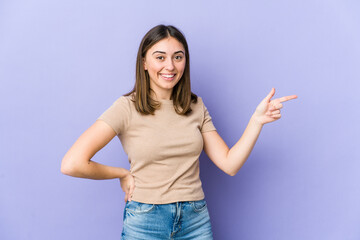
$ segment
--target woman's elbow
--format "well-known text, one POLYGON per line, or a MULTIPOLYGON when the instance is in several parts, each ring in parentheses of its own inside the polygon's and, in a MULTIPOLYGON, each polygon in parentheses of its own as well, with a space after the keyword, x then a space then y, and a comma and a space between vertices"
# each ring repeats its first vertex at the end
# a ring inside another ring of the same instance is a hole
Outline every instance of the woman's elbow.
POLYGON ((236 171, 233 169, 228 169, 227 171, 223 171, 230 176, 235 176, 236 175, 238 171, 236 171))
POLYGON ((61 173, 65 174, 66 175, 73 176, 77 176, 78 172, 77 167, 75 164, 71 163, 71 161, 66 159, 63 159, 61 165, 61 173))

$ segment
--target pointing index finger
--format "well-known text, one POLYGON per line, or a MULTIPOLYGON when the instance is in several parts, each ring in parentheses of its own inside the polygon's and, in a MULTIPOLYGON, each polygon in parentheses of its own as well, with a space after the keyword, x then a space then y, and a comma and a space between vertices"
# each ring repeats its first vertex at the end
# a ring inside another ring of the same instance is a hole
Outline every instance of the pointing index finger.
POLYGON ((291 96, 286 96, 279 98, 279 102, 283 102, 288 101, 294 99, 298 98, 297 97, 297 95, 289 95, 291 96))

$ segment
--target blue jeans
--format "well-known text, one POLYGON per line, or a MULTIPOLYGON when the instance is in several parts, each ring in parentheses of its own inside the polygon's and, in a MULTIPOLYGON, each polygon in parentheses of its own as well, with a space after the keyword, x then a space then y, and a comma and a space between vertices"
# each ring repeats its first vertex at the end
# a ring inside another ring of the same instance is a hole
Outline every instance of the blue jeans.
POLYGON ((197 201, 176 202, 167 204, 149 204, 132 201, 127 201, 124 210, 123 221, 122 240, 151 240, 155 239, 164 240, 188 240, 192 239, 199 240, 211 240, 213 239, 210 219, 205 199, 197 201))

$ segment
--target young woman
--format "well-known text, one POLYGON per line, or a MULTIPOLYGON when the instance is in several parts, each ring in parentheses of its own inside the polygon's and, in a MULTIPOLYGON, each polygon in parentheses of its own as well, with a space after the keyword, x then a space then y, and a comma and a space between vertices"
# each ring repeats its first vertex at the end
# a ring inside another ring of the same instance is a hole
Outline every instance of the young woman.
POLYGON ((230 149, 216 131, 210 115, 201 98, 191 92, 190 84, 189 53, 186 39, 180 31, 172 26, 157 25, 144 36, 139 48, 136 65, 136 82, 132 91, 118 98, 95 122, 92 126, 83 133, 66 154, 62 161, 61 172, 70 176, 95 179, 104 179, 119 178, 125 195, 124 224, 121 239, 212 239, 211 223, 199 175, 199 156, 203 149, 215 165, 230 176, 234 176, 243 165, 250 154, 264 124, 275 121, 281 117, 282 102, 298 97, 294 95, 271 100, 275 92, 274 87, 270 92, 258 105, 239 141, 230 149), (130 170, 103 165, 90 160, 94 155, 115 137, 119 137, 130 162, 130 170))

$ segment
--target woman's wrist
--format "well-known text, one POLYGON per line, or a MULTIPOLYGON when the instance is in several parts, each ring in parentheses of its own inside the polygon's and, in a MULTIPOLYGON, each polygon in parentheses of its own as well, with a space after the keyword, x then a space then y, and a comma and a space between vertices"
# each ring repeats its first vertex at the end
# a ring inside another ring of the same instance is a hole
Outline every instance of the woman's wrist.
POLYGON ((119 175, 118 179, 119 177, 121 179, 126 177, 130 175, 131 174, 130 171, 124 168, 120 168, 119 175))
POLYGON ((250 120, 254 124, 260 127, 262 127, 264 125, 260 119, 261 118, 257 116, 255 112, 251 117, 250 120))

